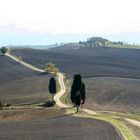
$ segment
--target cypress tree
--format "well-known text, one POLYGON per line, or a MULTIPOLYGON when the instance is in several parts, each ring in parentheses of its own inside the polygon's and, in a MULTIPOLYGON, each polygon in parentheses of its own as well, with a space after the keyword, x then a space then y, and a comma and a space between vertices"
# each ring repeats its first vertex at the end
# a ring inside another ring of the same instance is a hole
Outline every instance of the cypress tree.
POLYGON ((49 85, 49 91, 51 95, 52 93, 52 100, 53 102, 54 94, 56 94, 56 82, 55 78, 51 77, 53 78, 50 78, 49 85))
POLYGON ((75 107, 76 106, 77 107, 77 111, 78 113, 78 109, 80 105, 81 104, 82 104, 81 108, 85 102, 85 85, 86 84, 82 83, 81 75, 77 74, 74 76, 74 78, 73 83, 71 89, 71 100, 75 107))
POLYGON ((85 104, 85 85, 82 81, 81 92, 81 107, 82 109, 84 102, 85 104))

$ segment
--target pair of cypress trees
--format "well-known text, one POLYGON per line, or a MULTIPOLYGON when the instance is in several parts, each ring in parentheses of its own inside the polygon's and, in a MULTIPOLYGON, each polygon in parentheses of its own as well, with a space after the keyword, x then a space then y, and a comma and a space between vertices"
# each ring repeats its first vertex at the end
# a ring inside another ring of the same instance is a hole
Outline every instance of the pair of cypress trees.
MULTIPOLYGON (((74 76, 72 87, 71 85, 71 100, 74 105, 75 106, 77 107, 77 111, 78 113, 79 105, 80 107, 80 104, 82 109, 84 102, 85 104, 85 85, 82 81, 81 75, 77 74, 74 76)), ((49 91, 52 95, 52 100, 53 102, 54 95, 56 92, 56 81, 54 77, 52 77, 50 78, 49 87, 49 91)))
POLYGON ((84 102, 85 104, 85 85, 82 81, 81 75, 77 74, 74 76, 72 87, 71 85, 71 100, 75 107, 76 106, 77 107, 77 111, 78 113, 79 105, 80 107, 80 104, 82 109, 84 102))

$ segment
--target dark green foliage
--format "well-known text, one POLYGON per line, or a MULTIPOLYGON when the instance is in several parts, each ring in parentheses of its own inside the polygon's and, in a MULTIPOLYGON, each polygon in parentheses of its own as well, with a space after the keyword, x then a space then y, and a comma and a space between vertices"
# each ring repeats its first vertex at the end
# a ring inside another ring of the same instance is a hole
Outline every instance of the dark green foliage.
POLYGON ((85 85, 86 84, 82 83, 81 90, 81 96, 82 104, 86 103, 85 102, 85 85))
POLYGON ((55 105, 55 101, 53 101, 47 100, 49 101, 45 101, 45 104, 44 102, 43 107, 51 107, 55 105))
MULTIPOLYGON (((79 104, 84 104, 85 102, 85 85, 82 81, 81 79, 81 75, 78 74, 74 76, 74 78, 73 83, 71 89, 71 98, 72 104, 73 102, 75 106, 79 107, 81 105, 79 104)), ((77 110, 78 112, 78 107, 77 110)))
POLYGON ((12 105, 8 103, 7 105, 7 103, 3 106, 8 107, 10 107, 12 105))
POLYGON ((54 96, 54 95, 56 92, 56 82, 55 78, 51 77, 53 78, 50 78, 49 85, 49 91, 51 95, 52 93, 52 101, 54 96))
POLYGON ((56 66, 56 65, 52 63, 48 63, 44 66, 44 70, 49 73, 53 72, 53 73, 57 74, 59 71, 59 70, 56 66))
MULTIPOLYGON (((81 75, 78 74, 74 76, 73 85, 72 83, 71 92, 71 99, 72 103, 75 103, 76 95, 76 94, 81 88, 81 75)), ((78 100, 78 99, 77 98, 77 100, 78 100)))
POLYGON ((55 94, 56 92, 56 82, 55 78, 51 77, 53 78, 50 78, 49 87, 49 91, 51 94, 55 94))
POLYGON ((2 47, 0 50, 2 54, 6 54, 8 50, 6 47, 2 47))
POLYGON ((87 41, 88 42, 94 42, 98 41, 103 42, 110 41, 101 37, 90 37, 92 38, 88 38, 87 41))
POLYGON ((72 85, 71 88, 71 102, 74 103, 75 101, 75 96, 76 90, 74 89, 74 85, 72 85))
POLYGON ((88 38, 86 43, 87 43, 88 46, 93 46, 97 47, 102 46, 106 46, 106 42, 107 43, 110 41, 101 37, 90 37, 92 38, 88 38))
POLYGON ((1 100, 0 101, 0 110, 2 110, 4 106, 1 100))
POLYGON ((74 81, 73 82, 75 83, 73 84, 75 89, 78 91, 81 89, 81 75, 78 74, 74 76, 74 81))

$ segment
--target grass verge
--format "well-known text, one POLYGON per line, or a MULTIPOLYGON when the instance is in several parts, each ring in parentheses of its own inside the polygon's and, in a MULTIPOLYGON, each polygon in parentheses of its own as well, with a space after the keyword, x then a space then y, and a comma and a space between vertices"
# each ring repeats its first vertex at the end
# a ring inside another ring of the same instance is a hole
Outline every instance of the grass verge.
POLYGON ((109 45, 106 47, 117 48, 122 48, 135 49, 140 49, 140 45, 134 45, 128 44, 120 45, 116 44, 118 45, 109 45))
POLYGON ((121 119, 116 117, 117 118, 113 118, 112 116, 105 115, 107 114, 100 113, 94 116, 89 115, 85 114, 87 115, 82 115, 83 117, 92 118, 105 121, 110 123, 114 126, 116 126, 114 127, 118 129, 116 130, 119 130, 120 134, 121 133, 125 140, 138 140, 136 138, 129 129, 126 125, 121 119))

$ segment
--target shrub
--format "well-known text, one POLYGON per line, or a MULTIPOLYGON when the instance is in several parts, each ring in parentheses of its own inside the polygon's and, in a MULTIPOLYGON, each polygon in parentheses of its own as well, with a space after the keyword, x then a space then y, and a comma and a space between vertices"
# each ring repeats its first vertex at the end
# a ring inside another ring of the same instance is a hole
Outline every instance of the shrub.
POLYGON ((49 101, 45 101, 43 105, 43 107, 51 107, 55 105, 55 101, 53 101, 47 100, 49 101))
POLYGON ((2 101, 0 99, 0 110, 2 110, 4 106, 2 101))
POLYGON ((12 106, 10 105, 12 104, 7 103, 3 106, 8 107, 12 106))
POLYGON ((59 70, 56 66, 56 65, 52 63, 49 63, 44 66, 44 70, 49 73, 53 72, 53 73, 57 74, 59 71, 59 70))
POLYGON ((8 50, 6 47, 2 47, 0 50, 2 54, 6 54, 8 50))

